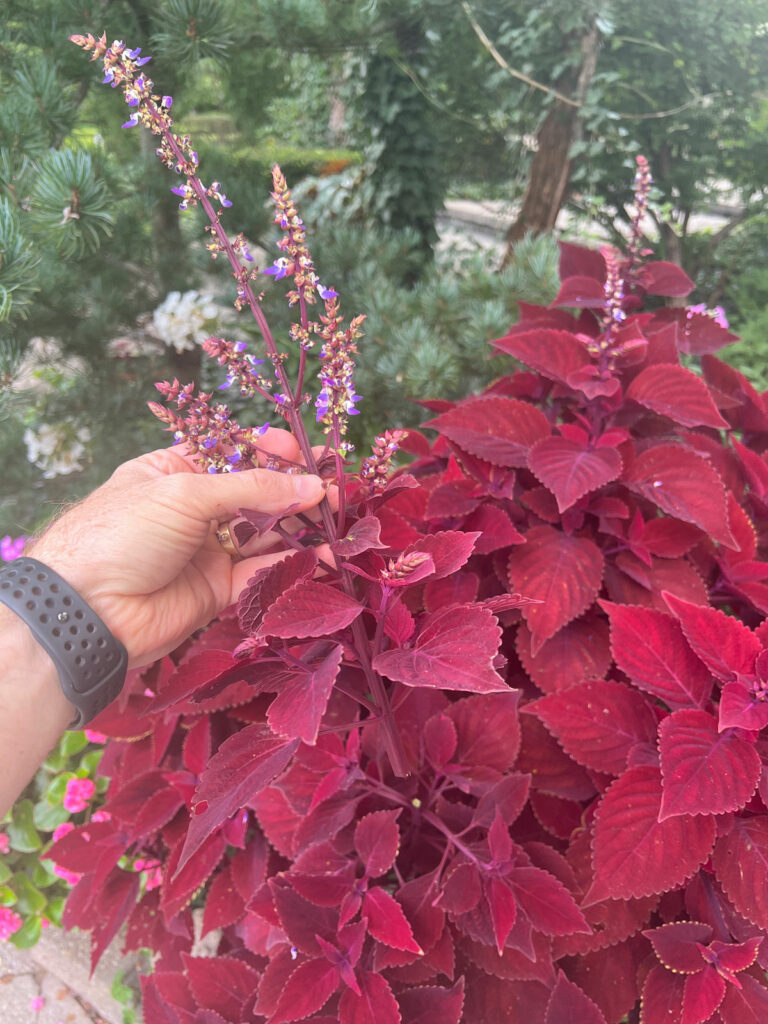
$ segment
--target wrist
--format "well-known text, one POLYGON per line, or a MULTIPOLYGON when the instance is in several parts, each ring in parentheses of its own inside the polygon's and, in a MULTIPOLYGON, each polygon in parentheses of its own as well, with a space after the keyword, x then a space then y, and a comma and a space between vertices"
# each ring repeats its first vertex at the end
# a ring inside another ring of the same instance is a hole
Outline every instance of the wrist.
POLYGON ((57 673, 65 698, 76 708, 72 728, 78 728, 92 719, 118 695, 124 683, 127 664, 127 652, 81 595, 50 566, 26 554, 20 559, 0 567, 0 602, 19 617, 48 655, 57 673))

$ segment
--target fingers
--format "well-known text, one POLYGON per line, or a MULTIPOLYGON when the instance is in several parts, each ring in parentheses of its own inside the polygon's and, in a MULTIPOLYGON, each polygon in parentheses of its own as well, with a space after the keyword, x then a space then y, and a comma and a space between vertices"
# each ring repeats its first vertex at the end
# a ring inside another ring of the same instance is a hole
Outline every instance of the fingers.
POLYGON ((294 505, 300 510, 308 509, 319 503, 325 494, 322 481, 317 476, 306 474, 296 475, 279 473, 268 470, 258 469, 226 474, 213 474, 179 473, 163 481, 162 497, 165 504, 173 507, 175 512, 194 516, 200 523, 212 520, 227 521, 235 516, 239 508, 254 508, 267 513, 279 513, 294 505))

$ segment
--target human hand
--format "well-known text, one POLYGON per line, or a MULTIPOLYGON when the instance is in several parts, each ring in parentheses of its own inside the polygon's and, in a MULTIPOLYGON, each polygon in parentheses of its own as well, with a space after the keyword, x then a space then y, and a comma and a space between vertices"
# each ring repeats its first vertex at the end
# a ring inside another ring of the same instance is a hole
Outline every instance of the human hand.
MULTIPOLYGON (((275 549, 275 535, 253 540, 243 549, 243 560, 234 562, 215 539, 216 526, 233 518, 241 507, 272 513, 310 510, 326 495, 321 480, 315 475, 289 474, 262 469, 215 475, 201 473, 181 447, 157 450, 121 465, 107 482, 57 520, 25 551, 54 569, 74 587, 126 647, 131 668, 147 664, 170 651, 235 600, 255 571, 284 557, 287 550, 275 549)), ((295 439, 285 430, 269 430, 260 441, 265 450, 288 461, 301 461, 295 439)))

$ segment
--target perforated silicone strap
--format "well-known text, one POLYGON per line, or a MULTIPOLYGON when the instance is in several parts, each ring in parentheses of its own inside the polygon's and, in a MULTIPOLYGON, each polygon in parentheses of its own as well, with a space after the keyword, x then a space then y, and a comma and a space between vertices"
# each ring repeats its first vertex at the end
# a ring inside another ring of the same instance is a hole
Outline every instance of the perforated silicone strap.
POLYGON ((64 694, 78 711, 69 728, 81 728, 117 697, 124 684, 127 668, 127 653, 125 647, 112 635, 99 617, 71 586, 55 572, 34 558, 23 557, 0 567, 0 602, 11 608, 27 625, 54 662, 64 694))

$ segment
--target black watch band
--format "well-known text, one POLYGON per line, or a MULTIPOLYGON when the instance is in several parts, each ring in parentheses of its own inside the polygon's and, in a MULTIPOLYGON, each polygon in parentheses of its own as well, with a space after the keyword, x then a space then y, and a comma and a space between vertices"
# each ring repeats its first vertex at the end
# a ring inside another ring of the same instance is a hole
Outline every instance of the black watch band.
POLYGON ((62 689, 66 697, 76 708, 77 714, 69 728, 76 729, 85 725, 118 696, 124 684, 127 670, 127 653, 125 648, 109 631, 103 622, 73 588, 54 571, 34 558, 24 557, 0 566, 0 602, 12 609, 27 625, 37 640, 50 656, 58 672, 62 689))

